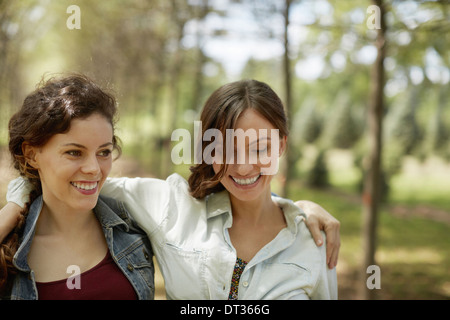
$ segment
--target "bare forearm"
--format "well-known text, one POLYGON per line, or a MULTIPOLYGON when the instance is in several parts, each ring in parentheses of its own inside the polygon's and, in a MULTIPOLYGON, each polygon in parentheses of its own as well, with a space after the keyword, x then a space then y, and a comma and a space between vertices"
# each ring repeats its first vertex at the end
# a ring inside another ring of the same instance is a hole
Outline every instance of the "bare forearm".
POLYGON ((12 202, 8 202, 0 211, 0 241, 3 241, 6 236, 13 230, 17 223, 18 218, 22 209, 21 207, 16 204, 12 202))

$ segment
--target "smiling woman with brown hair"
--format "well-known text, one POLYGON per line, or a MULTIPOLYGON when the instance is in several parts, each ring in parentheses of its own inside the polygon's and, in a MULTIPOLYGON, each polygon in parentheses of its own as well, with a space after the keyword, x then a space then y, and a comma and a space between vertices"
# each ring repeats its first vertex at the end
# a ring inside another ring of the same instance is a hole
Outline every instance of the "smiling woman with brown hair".
MULTIPOLYGON (((245 80, 227 84, 216 90, 207 101, 201 113, 202 133, 210 129, 217 129, 223 134, 230 130, 235 131, 234 148, 230 148, 230 142, 222 144, 222 150, 211 165, 204 162, 191 168, 192 173, 188 180, 191 193, 194 197, 202 198, 206 197, 207 205, 218 201, 224 204, 222 210, 231 212, 230 224, 224 227, 224 237, 237 255, 230 287, 229 299, 337 299, 337 283, 335 270, 327 270, 325 250, 317 247, 305 225, 303 212, 290 201, 272 196, 270 185, 278 164, 266 160, 278 162, 278 156, 282 155, 287 145, 288 127, 282 102, 276 94, 267 84, 253 80, 245 80)), ((202 142, 201 152, 206 148, 206 143, 202 142)))
POLYGON ((27 205, 21 213, 18 226, 5 240, 0 249, 0 296, 19 299, 152 299, 154 292, 153 277, 154 273, 149 242, 144 232, 135 226, 119 203, 114 200, 100 197, 100 191, 111 169, 113 150, 121 151, 114 130, 116 103, 114 97, 107 93, 83 75, 72 75, 48 80, 27 96, 21 108, 9 121, 9 148, 15 167, 30 183, 31 191, 27 205), (67 285, 69 272, 74 266, 82 280, 81 286, 74 289, 67 285), (141 273, 130 273, 130 265, 140 266, 141 273), (147 259, 143 253, 147 251, 147 259))

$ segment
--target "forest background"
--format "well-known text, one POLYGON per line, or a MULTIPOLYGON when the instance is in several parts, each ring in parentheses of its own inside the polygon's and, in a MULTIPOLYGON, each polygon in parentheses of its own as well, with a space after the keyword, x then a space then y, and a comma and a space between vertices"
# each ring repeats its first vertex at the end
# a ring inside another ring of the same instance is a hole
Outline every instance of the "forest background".
MULTIPOLYGON (((169 158, 175 142, 171 141, 171 133, 178 128, 193 129, 203 104, 211 92, 225 83, 244 78, 252 78, 269 83, 279 94, 287 108, 291 128, 289 151, 273 184, 274 191, 295 200, 306 199, 318 202, 341 222, 341 252, 338 266, 339 294, 341 299, 450 299, 450 199, 450 103, 449 99, 450 63, 450 7, 448 1, 290 0, 126 0, 93 1, 83 0, 0 0, 0 205, 4 205, 7 182, 17 175, 9 164, 7 123, 9 118, 20 106, 24 98, 43 77, 62 72, 82 72, 112 90, 118 98, 120 114, 118 133, 123 142, 123 155, 114 165, 113 175, 166 177, 174 171, 188 177, 190 165, 174 165, 169 158), (376 218, 372 224, 376 234, 369 239, 376 250, 373 258, 380 271, 375 280, 364 263, 363 188, 367 172, 371 138, 370 113, 371 94, 377 62, 383 71, 380 148, 380 193, 376 218), (382 15, 385 55, 379 64, 377 12, 371 5, 383 3, 382 15), (367 281, 381 281, 381 288, 367 291, 367 281)), ((162 280, 158 277, 158 298, 164 298, 162 280)))

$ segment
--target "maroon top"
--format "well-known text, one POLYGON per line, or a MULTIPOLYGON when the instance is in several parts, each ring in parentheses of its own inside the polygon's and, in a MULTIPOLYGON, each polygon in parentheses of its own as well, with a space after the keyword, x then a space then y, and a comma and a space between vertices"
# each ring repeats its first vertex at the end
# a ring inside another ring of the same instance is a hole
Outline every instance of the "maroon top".
MULTIPOLYGON (((109 251, 108 251, 104 259, 98 264, 92 268, 84 272, 79 275, 80 284, 80 288, 69 289, 67 285, 67 279, 49 282, 36 282, 39 300, 137 300, 137 295, 128 279, 114 261, 109 251)), ((70 280, 71 287, 75 286, 75 279, 70 280)))

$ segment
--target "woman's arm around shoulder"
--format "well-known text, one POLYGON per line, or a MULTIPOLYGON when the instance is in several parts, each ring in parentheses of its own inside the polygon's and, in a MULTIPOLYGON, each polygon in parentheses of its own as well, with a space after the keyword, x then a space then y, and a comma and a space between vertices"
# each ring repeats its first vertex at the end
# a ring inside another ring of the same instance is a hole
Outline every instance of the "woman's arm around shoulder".
POLYGON ((313 202, 305 200, 295 202, 295 204, 303 210, 307 217, 306 224, 312 235, 317 245, 319 246, 323 245, 324 241, 321 233, 322 229, 325 233, 327 238, 326 245, 326 253, 328 268, 333 269, 337 265, 340 246, 340 222, 319 205, 313 202))
POLYGON ((166 181, 154 178, 145 178, 137 177, 133 178, 123 177, 107 178, 101 191, 101 195, 123 202, 126 206, 130 214, 139 224, 143 229, 150 233, 163 221, 165 217, 170 196, 170 186, 166 181))
POLYGON ((2 242, 11 231, 16 227, 22 208, 18 205, 12 202, 8 202, 0 211, 0 242, 2 242))

